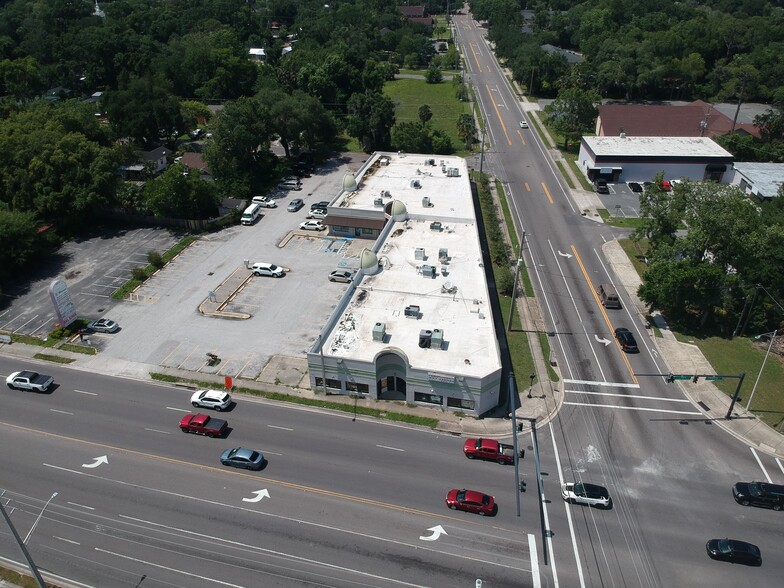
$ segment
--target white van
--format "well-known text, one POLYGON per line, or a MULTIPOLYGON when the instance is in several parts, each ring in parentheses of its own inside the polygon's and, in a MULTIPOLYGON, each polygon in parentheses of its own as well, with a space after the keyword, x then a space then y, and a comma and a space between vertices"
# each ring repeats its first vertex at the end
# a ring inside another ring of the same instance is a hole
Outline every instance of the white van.
POLYGON ((243 213, 241 220, 241 224, 246 225, 251 225, 255 223, 255 222, 261 214, 261 204, 255 203, 247 207, 243 213))

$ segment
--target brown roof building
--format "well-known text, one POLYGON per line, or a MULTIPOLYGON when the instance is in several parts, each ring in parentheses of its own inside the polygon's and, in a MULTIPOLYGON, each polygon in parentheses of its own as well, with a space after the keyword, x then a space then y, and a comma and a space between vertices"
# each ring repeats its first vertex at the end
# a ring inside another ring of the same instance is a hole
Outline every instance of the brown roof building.
POLYGON ((425 6, 401 6, 399 9, 401 14, 409 23, 420 24, 427 26, 432 26, 435 24, 435 20, 427 14, 425 6))
MULTIPOLYGON (((597 136, 619 136, 623 134, 632 137, 714 137, 729 134, 732 130, 733 121, 710 104, 698 100, 689 104, 680 106, 670 105, 614 104, 599 105, 595 132, 597 136)), ((751 124, 735 124, 735 133, 760 137, 759 130, 751 124)))

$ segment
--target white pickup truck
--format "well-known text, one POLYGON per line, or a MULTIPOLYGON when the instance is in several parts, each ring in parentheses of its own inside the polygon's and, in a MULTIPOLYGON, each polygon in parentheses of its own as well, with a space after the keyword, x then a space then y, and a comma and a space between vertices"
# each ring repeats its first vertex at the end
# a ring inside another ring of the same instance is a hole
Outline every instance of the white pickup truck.
POLYGON ((54 381, 53 377, 35 372, 31 371, 21 371, 10 374, 6 379, 6 382, 9 388, 13 389, 32 390, 43 392, 47 391, 54 381))

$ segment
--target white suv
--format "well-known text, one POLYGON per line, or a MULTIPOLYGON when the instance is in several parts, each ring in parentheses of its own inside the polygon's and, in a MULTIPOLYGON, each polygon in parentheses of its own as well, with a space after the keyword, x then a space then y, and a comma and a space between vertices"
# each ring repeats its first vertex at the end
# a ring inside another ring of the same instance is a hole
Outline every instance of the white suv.
POLYGON ((256 263, 250 268, 255 276, 261 276, 282 277, 285 273, 283 269, 273 264, 269 263, 256 263))
POLYGON ((263 207, 270 208, 277 208, 277 203, 273 200, 267 197, 261 196, 254 196, 252 199, 252 203, 256 203, 263 207))
POLYGON ((191 402, 194 407, 212 408, 217 411, 221 411, 227 409, 231 405, 232 401, 231 397, 228 393, 214 390, 199 390, 191 396, 191 402))

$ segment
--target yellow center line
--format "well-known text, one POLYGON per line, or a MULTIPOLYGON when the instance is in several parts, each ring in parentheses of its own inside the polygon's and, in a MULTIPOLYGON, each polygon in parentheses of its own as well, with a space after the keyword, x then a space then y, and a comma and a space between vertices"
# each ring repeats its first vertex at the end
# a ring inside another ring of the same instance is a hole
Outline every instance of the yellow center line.
POLYGON ((496 103, 496 101, 488 85, 486 83, 486 89, 492 103, 496 112, 496 114, 501 125, 505 135, 507 139, 508 144, 510 147, 512 143, 507 130, 504 124, 496 103))
POLYGON ((521 141, 523 145, 526 145, 526 142, 522 133, 519 129, 518 131, 518 135, 520 136, 521 141))
POLYGON ((525 188, 528 192, 531 192, 531 189, 529 184, 527 183, 529 182, 525 182, 524 184, 525 188))
POLYGON ((554 202, 544 182, 542 182, 541 185, 550 203, 550 204, 554 204, 554 202))
POLYGON ((470 47, 476 63, 478 71, 482 72, 481 71, 481 66, 478 60, 478 58, 474 49, 474 45, 472 44, 471 43, 470 47))
POLYGON ((589 286, 591 292, 610 331, 613 335, 613 340, 617 349, 621 352, 621 356, 625 364, 634 383, 639 384, 626 355, 622 350, 618 342, 614 336, 614 328, 606 312, 605 308, 601 303, 596 290, 588 274, 574 245, 572 245, 571 248, 576 260, 580 267, 585 279, 589 286))
MULTIPOLYGON (((402 512, 409 514, 420 515, 454 521, 466 524, 480 524, 480 523, 455 517, 447 514, 440 514, 389 503, 300 484, 278 480, 258 475, 194 463, 182 460, 119 447, 53 433, 46 431, 0 421, 0 426, 38 435, 44 435, 55 439, 69 441, 133 456, 147 458, 170 464, 185 466, 189 468, 198 468, 204 471, 214 472, 242 477, 275 485, 286 488, 340 499, 402 512)), ((492 525, 492 528, 508 531, 503 527, 492 525)), ((90 475, 95 475, 93 471, 90 475)))

